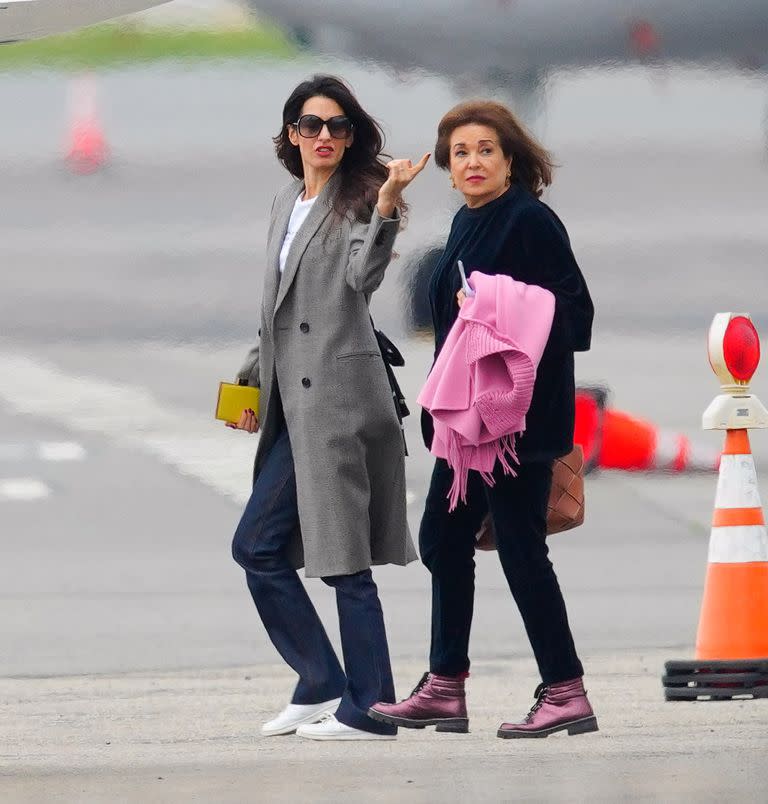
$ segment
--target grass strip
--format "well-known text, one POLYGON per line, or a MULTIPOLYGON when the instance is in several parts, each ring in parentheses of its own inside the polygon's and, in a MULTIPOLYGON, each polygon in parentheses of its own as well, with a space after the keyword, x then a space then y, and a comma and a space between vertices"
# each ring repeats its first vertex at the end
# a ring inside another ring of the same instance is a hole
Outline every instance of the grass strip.
POLYGON ((127 24, 110 24, 89 27, 72 33, 0 46, 0 71, 27 68, 78 70, 85 68, 108 67, 166 61, 184 61, 195 62, 219 60, 239 60, 268 57, 284 58, 295 55, 298 48, 277 28, 259 25, 240 29, 218 30, 201 30, 150 28, 127 24))

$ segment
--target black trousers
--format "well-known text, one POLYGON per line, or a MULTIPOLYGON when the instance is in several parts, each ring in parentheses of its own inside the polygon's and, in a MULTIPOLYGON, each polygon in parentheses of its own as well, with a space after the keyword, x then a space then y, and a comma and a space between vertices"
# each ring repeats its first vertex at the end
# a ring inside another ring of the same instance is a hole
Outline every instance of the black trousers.
POLYGON ((446 461, 438 458, 434 468, 419 535, 421 559, 432 575, 432 621, 430 671, 444 675, 456 675, 468 671, 470 664, 468 650, 473 611, 475 576, 475 534, 489 509, 495 525, 499 558, 511 591, 520 612, 544 683, 553 683, 583 676, 583 668, 576 652, 561 591, 550 559, 545 539, 547 506, 552 480, 552 463, 531 463, 516 468, 517 476, 504 475, 497 463, 494 488, 487 486, 477 472, 470 472, 466 502, 449 514, 447 495, 454 475, 446 461))

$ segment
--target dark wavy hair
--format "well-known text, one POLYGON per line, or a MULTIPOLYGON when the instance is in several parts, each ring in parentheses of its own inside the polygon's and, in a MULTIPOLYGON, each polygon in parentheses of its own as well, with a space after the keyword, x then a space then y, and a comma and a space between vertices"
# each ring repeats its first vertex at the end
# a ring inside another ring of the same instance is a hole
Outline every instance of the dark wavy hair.
MULTIPOLYGON (((282 127, 279 134, 273 138, 278 159, 293 176, 300 179, 305 178, 299 147, 291 143, 288 134, 289 127, 299 119, 303 106, 310 98, 318 96, 326 97, 338 103, 354 126, 354 137, 352 145, 346 150, 338 169, 342 175, 341 187, 334 206, 335 211, 341 216, 351 215, 360 221, 368 221, 377 202, 378 191, 389 175, 385 163, 391 159, 383 153, 384 135, 380 124, 364 111, 351 89, 341 78, 328 75, 316 75, 296 86, 284 106, 282 127)), ((397 205, 401 216, 405 215, 408 206, 400 199, 397 205)))
POLYGON ((506 106, 493 101, 478 100, 461 103, 450 110, 439 123, 435 154, 436 164, 443 169, 450 169, 450 138, 455 129, 468 124, 477 124, 487 126, 496 130, 504 156, 512 159, 513 182, 523 186, 539 198, 545 187, 551 184, 554 165, 551 154, 531 135, 513 113, 506 106))

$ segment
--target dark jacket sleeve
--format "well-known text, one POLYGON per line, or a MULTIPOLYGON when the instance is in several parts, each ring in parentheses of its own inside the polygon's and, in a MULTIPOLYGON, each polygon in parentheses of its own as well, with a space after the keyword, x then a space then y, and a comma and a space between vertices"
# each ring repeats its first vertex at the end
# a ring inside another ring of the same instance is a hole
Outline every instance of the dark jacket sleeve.
POLYGON ((542 204, 523 210, 519 223, 522 251, 529 283, 538 285, 552 292, 556 299, 555 315, 550 338, 555 341, 554 345, 568 351, 587 351, 590 347, 594 308, 586 283, 572 251, 567 233, 561 221, 549 208, 542 204))

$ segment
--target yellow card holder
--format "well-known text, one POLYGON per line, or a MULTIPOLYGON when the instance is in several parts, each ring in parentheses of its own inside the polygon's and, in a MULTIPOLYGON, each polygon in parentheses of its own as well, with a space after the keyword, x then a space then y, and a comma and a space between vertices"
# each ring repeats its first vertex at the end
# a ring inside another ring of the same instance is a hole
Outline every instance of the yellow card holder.
POLYGON ((243 411, 250 408, 258 414, 260 390, 256 387, 225 382, 220 382, 215 414, 215 418, 226 422, 235 423, 239 421, 243 411))

